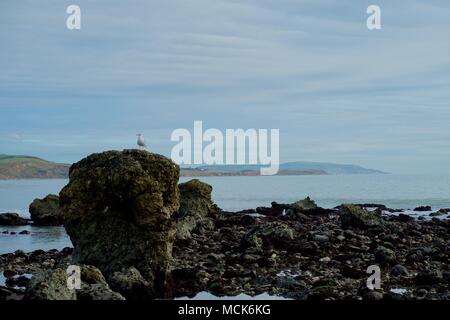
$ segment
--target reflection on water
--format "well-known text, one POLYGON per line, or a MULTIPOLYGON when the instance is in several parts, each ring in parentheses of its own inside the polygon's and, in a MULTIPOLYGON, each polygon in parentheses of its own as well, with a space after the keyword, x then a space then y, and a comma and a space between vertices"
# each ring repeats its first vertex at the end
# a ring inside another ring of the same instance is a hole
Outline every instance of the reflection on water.
POLYGON ((12 252, 18 250, 22 250, 28 252, 40 249, 45 250, 56 249, 60 250, 65 247, 71 247, 72 244, 63 227, 49 227, 27 226, 0 226, 0 254, 12 252), (18 233, 26 229, 31 234, 20 234, 18 233), (9 234, 14 231, 17 234, 9 234), (8 234, 4 234, 5 231, 8 231, 8 234))

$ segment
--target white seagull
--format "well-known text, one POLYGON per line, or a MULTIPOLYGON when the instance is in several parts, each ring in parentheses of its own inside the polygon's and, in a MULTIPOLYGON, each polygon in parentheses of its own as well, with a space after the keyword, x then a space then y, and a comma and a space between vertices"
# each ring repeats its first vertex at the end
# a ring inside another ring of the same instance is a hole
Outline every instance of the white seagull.
POLYGON ((143 150, 148 146, 145 143, 145 142, 144 138, 142 134, 138 133, 137 135, 138 139, 137 140, 137 144, 139 147, 139 149, 143 150))

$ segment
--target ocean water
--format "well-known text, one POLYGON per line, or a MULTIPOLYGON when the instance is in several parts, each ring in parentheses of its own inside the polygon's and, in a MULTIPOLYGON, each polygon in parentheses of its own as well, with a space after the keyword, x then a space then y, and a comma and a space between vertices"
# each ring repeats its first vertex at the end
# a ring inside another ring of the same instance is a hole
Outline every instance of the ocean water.
MULTIPOLYGON (((392 208, 412 209, 420 205, 430 205, 435 210, 442 208, 450 208, 450 175, 404 175, 389 174, 385 175, 335 175, 313 176, 266 176, 244 177, 203 177, 199 179, 213 185, 213 199, 222 209, 232 211, 270 205, 272 201, 284 203, 289 203, 309 196, 317 202, 319 206, 330 208, 343 203, 380 203, 392 208)), ((0 227, 0 254, 17 250, 31 251, 37 249, 60 249, 66 246, 71 246, 70 240, 65 233, 63 228, 53 227, 0 227), (18 233, 23 230, 28 230, 32 233, 28 235, 12 235, 1 233, 5 231, 13 231, 18 233)), ((50 193, 59 193, 60 189, 66 184, 68 180, 13 180, 11 181, 0 181, 0 213, 7 212, 16 212, 25 217, 29 217, 28 207, 34 198, 43 197, 50 193)), ((190 179, 182 178, 181 183, 190 179)))

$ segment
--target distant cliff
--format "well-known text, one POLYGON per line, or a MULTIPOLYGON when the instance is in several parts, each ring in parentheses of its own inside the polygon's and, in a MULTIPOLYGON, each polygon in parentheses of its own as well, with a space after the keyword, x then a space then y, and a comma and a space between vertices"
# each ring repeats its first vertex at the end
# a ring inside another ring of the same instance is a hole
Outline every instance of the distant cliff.
MULTIPOLYGON (((281 163, 279 167, 279 174, 285 175, 289 173, 295 175, 299 173, 308 174, 382 174, 387 173, 379 170, 365 168, 358 165, 315 162, 308 162, 298 161, 296 162, 281 163)), ((259 171, 262 166, 260 165, 213 165, 211 166, 201 166, 196 168, 197 170, 212 171, 217 171, 226 173, 247 172, 259 171)))
POLYGON ((67 178, 70 165, 51 162, 36 157, 22 156, 0 155, 0 180, 21 179, 58 179, 67 178))

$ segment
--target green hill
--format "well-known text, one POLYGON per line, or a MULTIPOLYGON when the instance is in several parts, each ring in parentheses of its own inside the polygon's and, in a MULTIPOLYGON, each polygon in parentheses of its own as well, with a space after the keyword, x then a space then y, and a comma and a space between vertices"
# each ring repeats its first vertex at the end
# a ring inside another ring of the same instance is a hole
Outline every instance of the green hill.
POLYGON ((0 180, 19 179, 48 179, 67 178, 70 165, 65 164, 61 164, 47 161, 36 157, 26 156, 0 155, 0 180))

